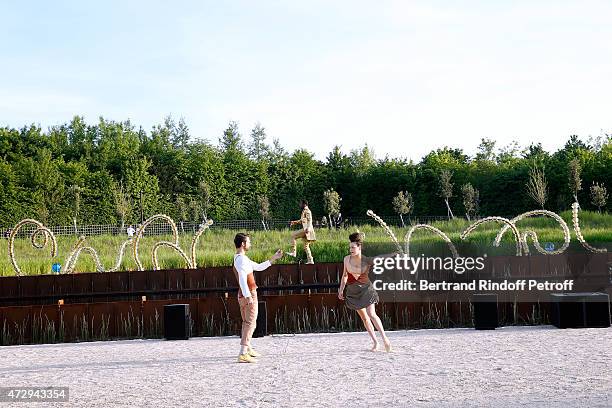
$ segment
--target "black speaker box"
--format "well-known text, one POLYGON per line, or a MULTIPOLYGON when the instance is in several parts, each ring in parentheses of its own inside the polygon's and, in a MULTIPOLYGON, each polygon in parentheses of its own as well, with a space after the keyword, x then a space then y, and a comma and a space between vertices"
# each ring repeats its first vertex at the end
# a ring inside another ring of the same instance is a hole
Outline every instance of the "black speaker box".
POLYGON ((499 323, 498 322, 497 295, 495 294, 478 294, 473 296, 474 324, 475 329, 480 330, 492 330, 498 327, 499 323))
POLYGON ((593 292, 595 293, 573 293, 551 294, 551 323, 558 328, 565 328, 610 327, 611 323, 610 314, 610 304, 609 295, 605 293, 593 292))
POLYGON ((189 338, 190 334, 190 315, 189 304, 173 304, 164 306, 164 337, 168 340, 185 340, 189 338))

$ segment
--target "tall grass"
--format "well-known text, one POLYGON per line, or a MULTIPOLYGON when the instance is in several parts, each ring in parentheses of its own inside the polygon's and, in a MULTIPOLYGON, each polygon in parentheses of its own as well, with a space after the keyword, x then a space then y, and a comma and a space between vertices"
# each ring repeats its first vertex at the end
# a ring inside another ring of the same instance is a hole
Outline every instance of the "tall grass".
MULTIPOLYGON (((365 225, 346 229, 317 229, 317 242, 310 245, 315 262, 340 262, 348 252, 348 235, 358 228, 366 235, 364 251, 395 251, 388 237, 380 226, 365 225)), ((501 248, 493 248, 492 243, 501 226, 493 222, 481 225, 464 241, 460 241, 460 234, 469 224, 465 219, 435 222, 434 226, 445 232, 463 255, 471 255, 475 253, 502 254, 514 254, 514 239, 509 231, 503 236, 501 248)), ((27 238, 16 239, 15 254, 23 274, 31 275, 51 273, 51 265, 57 261, 65 268, 64 263, 78 237, 59 236, 57 240, 59 257, 50 259, 49 249, 34 249, 27 238)), ((239 231, 212 228, 201 236, 196 253, 198 267, 231 265, 233 254, 233 236, 239 231)), ((581 230, 587 242, 600 246, 609 246, 612 241, 612 215, 585 211, 580 213, 581 230)), ((277 248, 289 250, 290 229, 251 232, 252 249, 249 256, 256 261, 262 261, 270 257, 277 248)), ((541 242, 563 243, 563 234, 561 228, 554 220, 546 217, 535 217, 518 221, 517 226, 521 231, 527 228, 535 230, 541 242)), ((114 265, 118 251, 126 237, 105 235, 88 237, 85 243, 96 249, 105 268, 109 269, 114 265)), ((431 253, 432 249, 443 249, 447 246, 440 239, 425 231, 416 231, 411 241, 411 253, 431 253)), ((145 269, 152 269, 151 253, 154 244, 162 240, 171 241, 171 235, 163 236, 145 237, 141 240, 139 253, 145 269)), ((173 249, 163 248, 158 251, 160 268, 186 268, 184 260, 173 249)), ((0 276, 12 276, 14 272, 8 256, 7 240, 4 249, 0 254, 0 276)), ((95 263, 89 254, 82 253, 77 262, 76 272, 95 271, 95 263)), ((120 270, 136 270, 136 265, 132 256, 131 247, 127 247, 120 270)), ((571 212, 567 211, 560 214, 570 227, 572 238, 572 248, 578 248, 578 243, 571 225, 571 212)), ((179 245, 189 254, 192 234, 179 235, 179 245)), ((408 228, 392 227, 394 233, 402 243, 408 228)), ((281 259, 280 263, 294 263, 297 259, 286 256, 281 259)), ((306 259, 302 247, 298 243, 298 258, 306 259)))

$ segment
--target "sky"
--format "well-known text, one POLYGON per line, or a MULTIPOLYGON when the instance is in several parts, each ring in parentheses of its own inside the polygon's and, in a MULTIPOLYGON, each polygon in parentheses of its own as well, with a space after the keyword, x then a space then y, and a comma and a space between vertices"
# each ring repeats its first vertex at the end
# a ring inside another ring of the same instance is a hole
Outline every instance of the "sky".
POLYGON ((245 137, 258 121, 265 127, 270 142, 275 137, 288 149, 306 148, 322 160, 335 144, 347 152, 367 144, 377 155, 418 160, 430 151, 445 146, 461 148, 473 155, 482 137, 493 139, 499 148, 515 140, 522 146, 540 142, 549 152, 561 148, 570 135, 576 134, 585 139, 612 131, 612 2, 606 1, 337 1, 110 1, 0 2, 0 126, 20 127, 34 123, 46 129, 80 115, 93 124, 100 118, 131 122, 148 130, 168 116, 185 119, 192 135, 215 143, 230 121, 237 121, 245 137))

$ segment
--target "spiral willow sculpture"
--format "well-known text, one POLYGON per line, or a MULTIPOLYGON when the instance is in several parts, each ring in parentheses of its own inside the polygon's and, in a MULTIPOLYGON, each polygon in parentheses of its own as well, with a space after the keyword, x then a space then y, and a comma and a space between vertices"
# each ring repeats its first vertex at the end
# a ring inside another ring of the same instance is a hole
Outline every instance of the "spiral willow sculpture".
POLYGON ((200 227, 192 239, 191 248, 191 264, 193 269, 197 268, 196 255, 196 247, 199 240, 201 236, 209 227, 213 225, 213 219, 207 219, 200 227))
POLYGON ((522 243, 520 234, 514 223, 507 219, 506 218, 493 216, 494 217, 488 217, 478 220, 469 226, 460 234, 460 239, 465 240, 470 233, 476 229, 479 225, 490 222, 496 222, 506 224, 512 231, 515 237, 516 243, 516 255, 521 257, 522 253, 522 243))
POLYGON ((96 267, 96 272, 113 272, 118 271, 122 262, 126 247, 132 243, 132 238, 130 238, 121 244, 115 265, 106 271, 97 252, 93 247, 87 246, 83 246, 85 240, 85 236, 80 236, 78 242, 74 245, 70 254, 65 263, 65 273, 73 273, 78 259, 81 253, 84 252, 89 253, 93 259, 96 267))
POLYGON ((21 228, 25 225, 34 225, 37 227, 31 234, 31 242, 34 248, 40 249, 44 248, 48 243, 50 239, 51 243, 51 257, 54 258, 57 256, 57 241, 52 231, 47 228, 39 221, 32 219, 24 219, 15 225, 9 234, 8 245, 9 258, 17 276, 21 276, 21 271, 16 260, 14 246, 15 237, 21 228), (41 234, 44 236, 44 241, 40 244, 36 242, 36 237, 41 234))
POLYGON ((439 229, 433 226, 426 224, 418 224, 411 227, 404 237, 405 248, 405 252, 406 256, 410 256, 410 242, 412 235, 416 230, 423 229, 432 232, 440 237, 447 243, 452 254, 454 259, 458 257, 458 253, 455 246, 447 235, 439 229))
MULTIPOLYGON (((545 250, 540 244, 536 232, 531 230, 527 230, 520 236, 524 254, 529 254, 529 249, 527 241, 528 237, 532 239, 534 246, 539 253, 549 255, 560 254, 564 252, 569 246, 571 238, 569 228, 567 224, 560 216, 553 212, 545 210, 534 210, 518 215, 509 221, 516 226, 517 222, 525 218, 540 215, 550 217, 559 223, 562 229, 564 237, 564 242, 563 246, 556 250, 550 251, 545 250)), ((498 233, 494 242, 494 246, 499 247, 503 235, 510 227, 510 225, 505 224, 498 233)))
POLYGON ((572 204, 572 217, 574 229, 578 240, 584 248, 592 252, 597 253, 602 253, 607 252, 607 248, 595 248, 588 244, 582 235, 579 223, 578 214, 579 204, 576 202, 572 204))
POLYGON ((172 232, 173 242, 166 241, 162 241, 155 244, 152 253, 152 258, 153 270, 159 270, 159 265, 157 257, 157 250, 163 246, 169 247, 175 249, 187 263, 188 268, 192 268, 191 262, 183 250, 180 248, 178 240, 178 229, 172 218, 164 214, 157 214, 148 218, 138 229, 132 245, 133 252, 133 256, 137 266, 137 270, 142 271, 145 269, 140 259, 139 254, 139 244, 148 225, 157 220, 164 220, 170 225, 172 232))
POLYGON ((379 223, 392 240, 396 246, 397 249, 400 254, 404 254, 404 252, 395 235, 391 229, 385 222, 382 218, 377 215, 371 210, 367 210, 366 214, 371 217, 379 223))

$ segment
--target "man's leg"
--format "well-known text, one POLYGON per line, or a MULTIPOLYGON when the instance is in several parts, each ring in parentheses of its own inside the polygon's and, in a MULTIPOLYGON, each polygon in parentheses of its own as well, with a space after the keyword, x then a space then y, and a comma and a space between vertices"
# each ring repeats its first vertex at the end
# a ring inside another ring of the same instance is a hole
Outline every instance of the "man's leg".
POLYGON ((290 244, 291 242, 291 248, 290 252, 287 253, 287 255, 295 257, 297 254, 297 239, 304 237, 306 236, 304 229, 293 232, 291 235, 291 239, 290 244))
POLYGON ((251 342, 252 336, 256 327, 256 323, 258 312, 258 303, 257 296, 256 292, 251 292, 253 301, 253 303, 247 306, 247 324, 244 343, 249 349, 251 346, 251 342))
POLYGON ((257 302, 255 297, 253 304, 248 304, 247 298, 239 298, 239 303, 242 320, 241 335, 241 348, 238 360, 240 362, 257 362, 248 354, 249 349, 250 339, 252 335, 251 325, 253 327, 256 320, 256 314, 255 316, 255 320, 253 320, 253 308, 257 306, 257 302))
POLYGON ((307 264, 314 264, 314 262, 310 248, 310 241, 306 239, 306 237, 303 238, 304 244, 304 248, 307 258, 307 264))

